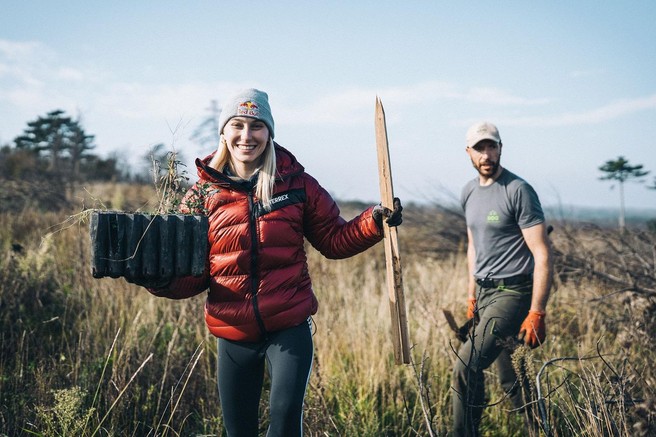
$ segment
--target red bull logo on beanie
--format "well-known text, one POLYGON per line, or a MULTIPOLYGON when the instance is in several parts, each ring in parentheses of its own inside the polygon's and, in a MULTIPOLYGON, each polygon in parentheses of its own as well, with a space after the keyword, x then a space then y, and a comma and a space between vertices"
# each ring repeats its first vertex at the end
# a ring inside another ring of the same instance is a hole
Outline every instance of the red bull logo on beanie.
POLYGON ((237 111, 237 116, 242 116, 259 117, 260 113, 258 105, 251 101, 247 101, 239 104, 237 111))

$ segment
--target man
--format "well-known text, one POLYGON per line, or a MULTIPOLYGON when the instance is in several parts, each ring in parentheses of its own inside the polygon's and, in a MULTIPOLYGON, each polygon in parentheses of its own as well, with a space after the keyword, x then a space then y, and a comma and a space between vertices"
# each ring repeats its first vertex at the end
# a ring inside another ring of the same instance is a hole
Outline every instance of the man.
POLYGON ((502 143, 497 127, 484 121, 470 127, 466 135, 466 151, 479 175, 463 188, 461 201, 466 217, 468 240, 467 254, 469 275, 468 288, 468 317, 476 320, 473 330, 459 350, 454 367, 452 385, 454 390, 452 396, 455 436, 476 436, 485 401, 483 372, 496 360, 501 384, 516 408, 524 406, 521 387, 511 363, 509 350, 503 346, 516 337, 533 349, 545 341, 545 326, 546 306, 551 285, 552 259, 543 213, 537 194, 528 183, 501 166, 502 143))

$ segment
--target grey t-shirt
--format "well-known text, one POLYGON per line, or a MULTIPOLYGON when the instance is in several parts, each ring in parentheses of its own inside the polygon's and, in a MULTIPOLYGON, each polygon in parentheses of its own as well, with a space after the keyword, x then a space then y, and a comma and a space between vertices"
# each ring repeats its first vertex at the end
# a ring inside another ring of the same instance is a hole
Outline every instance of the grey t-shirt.
POLYGON ((497 180, 489 186, 480 186, 478 177, 466 184, 462 191, 461 202, 466 218, 466 223, 472 234, 476 257, 474 276, 481 279, 485 278, 500 279, 522 274, 532 274, 534 266, 533 258, 523 238, 521 230, 544 222, 544 215, 538 196, 532 187, 524 180, 504 168, 497 180))

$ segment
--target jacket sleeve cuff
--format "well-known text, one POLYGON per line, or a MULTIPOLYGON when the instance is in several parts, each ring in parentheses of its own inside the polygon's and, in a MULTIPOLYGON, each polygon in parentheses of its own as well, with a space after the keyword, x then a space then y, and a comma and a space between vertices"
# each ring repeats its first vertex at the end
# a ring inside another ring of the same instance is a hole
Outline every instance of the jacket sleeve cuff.
POLYGON ((183 299, 195 296, 206 290, 209 285, 209 276, 206 274, 197 277, 193 276, 190 276, 174 278, 168 285, 158 288, 148 288, 147 290, 152 294, 158 297, 165 297, 171 299, 183 299))

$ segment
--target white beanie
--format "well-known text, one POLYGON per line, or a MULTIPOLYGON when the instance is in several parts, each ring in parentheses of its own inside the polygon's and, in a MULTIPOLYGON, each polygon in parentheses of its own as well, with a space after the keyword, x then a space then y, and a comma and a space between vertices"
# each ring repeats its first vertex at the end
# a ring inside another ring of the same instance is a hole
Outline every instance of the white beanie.
POLYGON ((226 123, 233 117, 250 117, 260 120, 265 123, 272 139, 274 136, 274 122, 268 100, 268 96, 266 92, 251 88, 242 90, 224 102, 219 119, 219 134, 221 134, 226 123))

